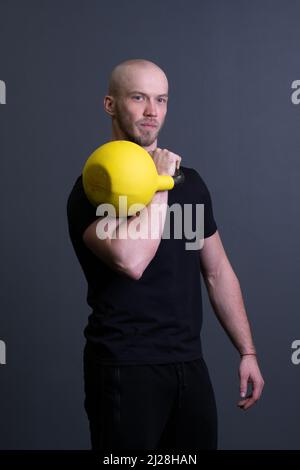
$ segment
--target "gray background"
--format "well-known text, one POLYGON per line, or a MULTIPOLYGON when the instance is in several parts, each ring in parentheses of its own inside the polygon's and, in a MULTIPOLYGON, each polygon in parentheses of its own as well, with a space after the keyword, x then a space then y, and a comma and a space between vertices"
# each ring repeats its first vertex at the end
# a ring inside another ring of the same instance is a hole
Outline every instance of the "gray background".
POLYGON ((146 58, 159 64, 168 74, 170 85, 170 101, 167 119, 159 144, 181 155, 186 166, 194 166, 204 178, 212 194, 215 215, 225 248, 241 284, 266 383, 264 398, 246 413, 238 409, 238 355, 215 318, 206 295, 203 334, 204 351, 217 397, 220 428, 219 445, 221 449, 299 449, 299 423, 300 367, 291 363, 291 342, 300 337, 299 305, 299 183, 300 107, 291 103, 291 82, 299 78, 300 1, 237 0, 227 1, 115 1, 77 0, 33 1, 0 0, 0 77, 7 85, 7 105, 0 105, 1 199, 1 304, 0 337, 7 344, 7 365, 0 365, 0 449, 89 449, 88 425, 83 408, 82 352, 84 341, 82 332, 90 312, 85 300, 86 284, 67 234, 66 199, 90 152, 110 138, 110 121, 103 111, 102 101, 110 71, 118 62, 130 58, 146 58))

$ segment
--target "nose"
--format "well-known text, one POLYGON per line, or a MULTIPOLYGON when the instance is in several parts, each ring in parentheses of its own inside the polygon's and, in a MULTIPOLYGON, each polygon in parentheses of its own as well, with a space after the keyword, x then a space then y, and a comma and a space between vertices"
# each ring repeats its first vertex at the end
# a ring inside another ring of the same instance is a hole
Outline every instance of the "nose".
POLYGON ((155 102, 152 100, 147 100, 147 103, 144 111, 144 115, 149 116, 157 116, 157 110, 155 102))

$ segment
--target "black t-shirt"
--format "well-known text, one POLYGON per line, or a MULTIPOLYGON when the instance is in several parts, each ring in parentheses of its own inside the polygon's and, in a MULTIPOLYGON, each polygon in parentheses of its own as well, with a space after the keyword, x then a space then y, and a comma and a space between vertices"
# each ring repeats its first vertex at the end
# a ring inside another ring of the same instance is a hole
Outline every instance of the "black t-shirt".
MULTIPOLYGON (((99 361, 104 364, 154 364, 193 360, 202 357, 200 334, 202 322, 202 300, 199 250, 186 250, 186 243, 191 241, 189 234, 186 239, 183 225, 183 238, 174 237, 174 218, 170 212, 169 238, 163 236, 154 257, 145 270, 141 278, 137 280, 127 277, 111 269, 87 248, 82 239, 85 230, 97 217, 95 207, 90 204, 83 190, 81 174, 77 179, 68 199, 67 210, 70 237, 75 251, 88 283, 87 301, 92 310, 84 331, 88 347, 96 354, 99 361)), ((205 183, 196 170, 181 166, 185 178, 185 182, 176 186, 168 193, 168 206, 189 204, 192 209, 194 230, 196 226, 196 204, 204 204, 204 239, 216 233, 217 228, 214 218, 210 193, 205 183)))

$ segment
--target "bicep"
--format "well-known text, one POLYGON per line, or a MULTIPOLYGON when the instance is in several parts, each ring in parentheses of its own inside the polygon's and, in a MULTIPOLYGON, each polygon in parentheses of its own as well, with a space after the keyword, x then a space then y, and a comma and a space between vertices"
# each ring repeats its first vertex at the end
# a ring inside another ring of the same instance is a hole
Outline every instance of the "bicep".
POLYGON ((120 220, 116 218, 110 218, 104 217, 100 217, 98 218, 86 228, 82 236, 83 241, 87 248, 96 256, 108 265, 111 269, 118 269, 118 262, 116 254, 113 249, 111 242, 111 238, 116 228, 119 224, 120 220))

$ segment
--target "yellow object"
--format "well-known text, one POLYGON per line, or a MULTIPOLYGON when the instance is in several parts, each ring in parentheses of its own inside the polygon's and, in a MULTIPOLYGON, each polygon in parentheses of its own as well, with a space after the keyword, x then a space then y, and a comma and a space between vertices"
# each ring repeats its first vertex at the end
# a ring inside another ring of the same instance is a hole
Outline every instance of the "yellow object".
POLYGON ((172 176, 168 175, 158 175, 154 161, 148 152, 142 147, 132 142, 123 140, 115 140, 107 143, 97 148, 87 160, 84 166, 82 174, 83 185, 86 196, 93 205, 97 206, 102 203, 107 203, 112 204, 115 208, 116 214, 120 216, 133 215, 139 210, 137 207, 129 207, 135 204, 139 204, 148 205, 152 199, 156 191, 165 190, 171 190, 174 186, 174 180, 172 176), (127 196, 127 206, 125 215, 119 205, 119 196, 127 196))

